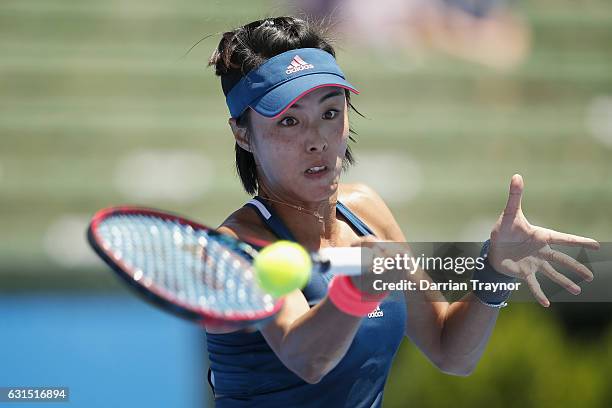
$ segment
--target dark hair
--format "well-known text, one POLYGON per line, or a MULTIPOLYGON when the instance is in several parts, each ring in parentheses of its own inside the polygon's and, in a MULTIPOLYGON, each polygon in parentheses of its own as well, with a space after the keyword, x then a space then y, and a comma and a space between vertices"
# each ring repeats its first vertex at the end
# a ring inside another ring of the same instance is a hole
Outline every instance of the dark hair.
MULTIPOLYGON (((216 75, 221 77, 222 90, 226 95, 241 78, 274 56, 293 49, 302 48, 318 48, 327 52, 335 57, 335 52, 325 34, 325 28, 314 23, 292 17, 278 17, 255 21, 223 34, 217 48, 213 53, 209 61, 209 66, 214 66, 216 75)), ((256 164, 252 153, 245 150, 236 143, 235 147, 236 159, 236 168, 244 189, 251 195, 256 194, 258 187, 256 164)), ((249 109, 236 120, 238 125, 247 128, 247 136, 250 132, 249 109)), ((348 145, 343 163, 343 169, 354 163, 354 158, 348 145)), ((345 90, 346 98, 348 106, 359 114, 350 101, 350 91, 345 90)), ((350 134, 357 134, 351 128, 350 134)), ((349 135, 351 142, 356 140, 349 135)))

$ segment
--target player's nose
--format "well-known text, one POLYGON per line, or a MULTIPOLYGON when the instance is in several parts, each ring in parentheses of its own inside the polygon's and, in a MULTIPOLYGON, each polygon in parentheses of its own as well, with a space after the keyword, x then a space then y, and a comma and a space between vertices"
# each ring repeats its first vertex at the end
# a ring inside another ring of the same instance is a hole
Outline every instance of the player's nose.
POLYGON ((326 137, 318 129, 310 132, 306 140, 306 150, 311 153, 317 153, 326 151, 328 147, 328 142, 326 137))

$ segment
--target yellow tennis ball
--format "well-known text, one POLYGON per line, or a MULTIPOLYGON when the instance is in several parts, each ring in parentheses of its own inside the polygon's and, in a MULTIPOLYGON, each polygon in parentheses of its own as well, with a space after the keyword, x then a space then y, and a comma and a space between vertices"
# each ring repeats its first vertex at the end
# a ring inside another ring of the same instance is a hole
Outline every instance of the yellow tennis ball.
POLYGON ((310 256, 306 250, 300 245, 296 243, 288 241, 278 241, 262 249, 255 259, 254 264, 260 286, 274 297, 280 297, 289 293, 294 290, 303 288, 309 282, 312 265, 310 256))

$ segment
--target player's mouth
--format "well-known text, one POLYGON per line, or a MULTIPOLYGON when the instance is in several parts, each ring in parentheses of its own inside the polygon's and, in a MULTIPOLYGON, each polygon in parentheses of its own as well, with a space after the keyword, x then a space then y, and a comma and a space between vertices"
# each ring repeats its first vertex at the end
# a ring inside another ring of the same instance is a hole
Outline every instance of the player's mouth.
POLYGON ((313 166, 305 170, 304 173, 307 176, 312 177, 316 177, 321 176, 327 173, 328 171, 328 166, 324 165, 319 165, 321 166, 313 166))

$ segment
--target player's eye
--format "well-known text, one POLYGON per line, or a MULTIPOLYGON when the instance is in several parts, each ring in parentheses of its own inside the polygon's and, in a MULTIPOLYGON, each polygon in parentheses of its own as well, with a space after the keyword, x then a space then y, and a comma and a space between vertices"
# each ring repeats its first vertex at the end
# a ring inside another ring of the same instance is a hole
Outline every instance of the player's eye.
POLYGON ((297 119, 294 118, 289 116, 284 118, 279 122, 278 123, 283 126, 289 127, 297 125, 298 123, 297 119))
POLYGON ((323 118, 326 119, 330 120, 333 119, 338 116, 339 111, 334 109, 330 109, 324 113, 323 118))

